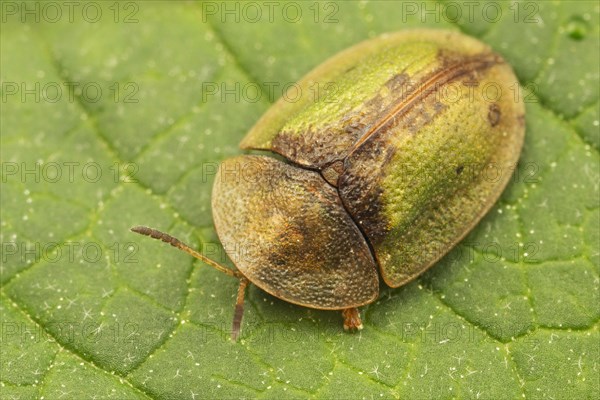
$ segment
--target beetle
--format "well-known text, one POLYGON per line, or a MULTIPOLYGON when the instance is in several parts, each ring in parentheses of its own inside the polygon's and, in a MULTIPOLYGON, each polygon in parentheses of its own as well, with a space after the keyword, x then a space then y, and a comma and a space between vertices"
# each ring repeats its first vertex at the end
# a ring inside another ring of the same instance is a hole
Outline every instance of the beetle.
POLYGON ((342 311, 344 328, 351 331, 363 328, 358 307, 374 302, 379 294, 379 271, 384 282, 394 289, 414 279, 454 247, 493 206, 508 182, 519 157, 524 138, 524 106, 513 70, 501 57, 480 41, 457 32, 430 30, 409 30, 378 37, 358 44, 332 57, 298 82, 297 87, 306 94, 316 84, 329 84, 321 97, 305 96, 292 103, 281 97, 245 136, 240 145, 241 149, 264 151, 261 155, 244 154, 221 163, 212 190, 212 210, 215 228, 220 240, 237 269, 226 268, 165 233, 146 227, 132 227, 132 231, 159 239, 185 251, 222 272, 240 280, 231 336, 235 340, 240 334, 245 288, 250 283, 284 301, 311 308, 342 311), (490 166, 501 172, 492 178, 484 173, 490 166))

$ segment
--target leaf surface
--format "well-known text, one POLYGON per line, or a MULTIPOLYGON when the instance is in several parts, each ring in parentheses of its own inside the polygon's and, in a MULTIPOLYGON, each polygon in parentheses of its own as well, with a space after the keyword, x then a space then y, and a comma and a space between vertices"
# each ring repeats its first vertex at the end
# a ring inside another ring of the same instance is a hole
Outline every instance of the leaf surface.
POLYGON ((600 392, 599 277, 599 7, 597 2, 490 2, 458 15, 444 2, 297 2, 270 7, 259 2, 260 19, 246 3, 228 3, 234 14, 224 13, 225 2, 154 2, 100 3, 99 15, 79 5, 71 19, 65 7, 58 19, 39 3, 39 23, 34 16, 4 7, 1 30, 2 128, 2 242, 1 293, 2 329, 0 398, 41 398, 373 398, 593 398, 600 392), (335 52, 380 33, 418 27, 461 30, 488 43, 512 64, 524 88, 527 104, 525 147, 516 174, 498 204, 460 245, 421 278, 399 289, 384 289, 378 301, 363 309, 364 331, 353 336, 342 332, 340 314, 292 306, 251 287, 248 293, 242 338, 237 344, 228 340, 237 282, 161 243, 133 235, 128 228, 142 223, 171 233, 217 260, 227 262, 212 227, 209 192, 218 162, 239 152, 237 142, 285 88, 335 52), (502 6, 497 18, 490 7, 502 6), (425 6, 439 15, 423 13, 425 6))

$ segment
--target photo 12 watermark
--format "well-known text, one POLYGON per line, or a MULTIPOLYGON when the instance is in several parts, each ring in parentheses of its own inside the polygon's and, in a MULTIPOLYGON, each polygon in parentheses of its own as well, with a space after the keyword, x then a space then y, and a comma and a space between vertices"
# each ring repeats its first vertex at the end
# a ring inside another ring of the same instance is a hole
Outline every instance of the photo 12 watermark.
POLYGON ((416 20, 422 23, 438 23, 442 22, 455 23, 475 23, 479 21, 492 24, 504 19, 508 19, 515 23, 522 23, 537 24, 542 22, 539 13, 539 3, 531 1, 474 1, 470 0, 456 1, 451 0, 440 2, 412 1, 402 1, 397 3, 399 9, 401 22, 405 23, 416 20))
POLYGON ((14 102, 29 103, 55 103, 62 102, 73 103, 77 102, 90 103, 98 103, 102 101, 110 101, 115 103, 134 104, 139 103, 139 85, 135 82, 96 82, 92 81, 84 82, 79 82, 71 81, 67 82, 59 81, 36 82, 14 81, 3 81, 1 84, 2 103, 14 102))
POLYGON ((139 244, 133 241, 120 243, 116 242, 106 244, 102 244, 92 241, 77 241, 55 242, 51 241, 43 242, 39 241, 35 242, 31 242, 8 240, 1 243, 2 256, 1 254, 2 263, 5 264, 9 262, 13 263, 17 260, 21 263, 36 264, 41 262, 53 264, 83 262, 87 264, 97 263, 103 260, 112 264, 131 264, 138 263, 137 255, 139 251, 139 244))
POLYGON ((90 24, 105 22, 132 24, 139 23, 140 2, 126 1, 4 1, 0 3, 1 19, 2 23, 13 21, 24 23, 45 23, 49 24, 60 23, 77 23, 82 22, 90 24))
POLYGON ((213 20, 223 23, 242 23, 251 24, 260 22, 265 23, 290 23, 311 22, 315 24, 333 24, 339 22, 339 14, 340 8, 338 2, 328 1, 205 1, 201 3, 202 13, 202 22, 213 20))
POLYGON ((88 162, 72 161, 55 161, 45 162, 41 161, 33 162, 19 162, 7 161, 1 163, 1 174, 0 178, 2 183, 8 183, 17 181, 24 184, 43 183, 48 183, 52 184, 61 183, 71 184, 82 183, 94 184, 99 182, 104 179, 117 183, 137 183, 136 175, 139 170, 139 164, 132 162, 121 163, 117 162, 107 165, 92 161, 88 162))
POLYGON ((25 343, 29 344, 33 343, 49 342, 54 343, 58 342, 63 345, 88 343, 93 344, 101 342, 110 342, 123 344, 136 342, 142 333, 138 322, 121 322, 107 323, 88 320, 84 317, 80 320, 72 321, 68 320, 60 321, 51 321, 44 324, 44 326, 35 324, 34 328, 24 323, 7 321, 3 321, 1 327, 1 334, 3 343, 25 343))

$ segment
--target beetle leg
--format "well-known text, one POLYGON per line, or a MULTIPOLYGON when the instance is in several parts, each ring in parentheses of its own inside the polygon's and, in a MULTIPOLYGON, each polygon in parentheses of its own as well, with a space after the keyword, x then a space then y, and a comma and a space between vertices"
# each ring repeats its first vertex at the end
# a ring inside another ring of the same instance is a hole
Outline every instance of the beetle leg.
POLYGON ((248 279, 242 277, 240 280, 240 285, 239 285, 233 320, 231 337, 233 341, 236 341, 239 336, 241 329, 241 324, 243 316, 244 308, 244 304, 245 290, 249 282, 248 279))
POLYGON ((344 319, 343 327, 344 325, 344 330, 351 330, 349 331, 359 330, 363 329, 363 327, 358 308, 350 308, 342 310, 342 314, 344 319))

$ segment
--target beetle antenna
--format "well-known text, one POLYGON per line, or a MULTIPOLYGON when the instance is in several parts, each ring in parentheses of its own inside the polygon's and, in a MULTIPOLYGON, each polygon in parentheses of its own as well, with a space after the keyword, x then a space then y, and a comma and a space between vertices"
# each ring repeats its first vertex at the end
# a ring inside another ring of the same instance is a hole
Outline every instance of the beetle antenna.
POLYGON ((176 238, 164 232, 144 226, 138 226, 131 228, 132 232, 158 239, 175 247, 187 253, 200 260, 219 271, 236 278, 244 280, 241 274, 238 272, 223 266, 215 261, 201 254, 176 238))

